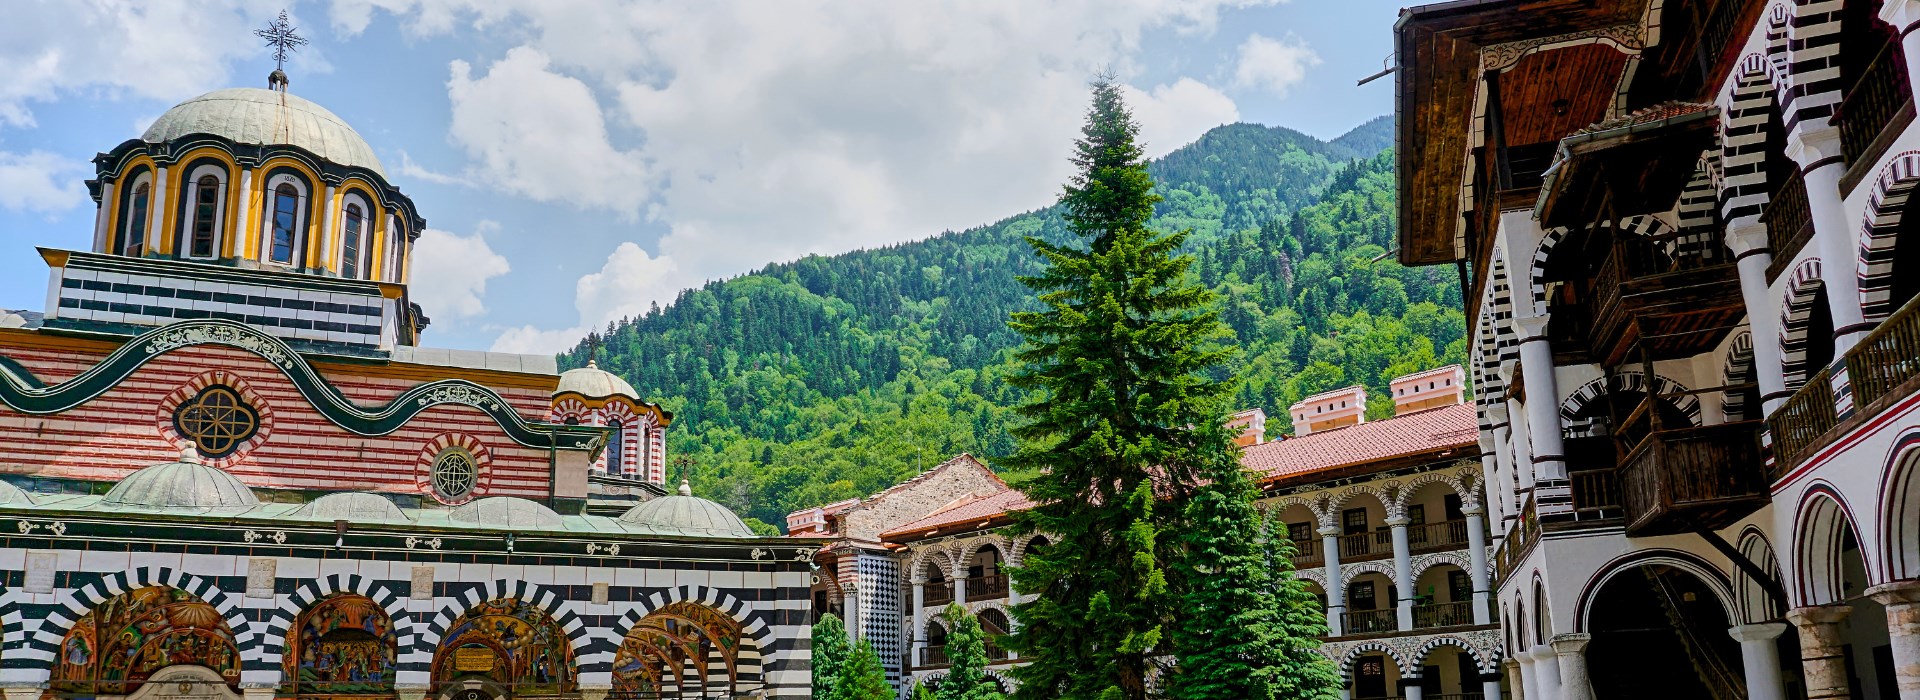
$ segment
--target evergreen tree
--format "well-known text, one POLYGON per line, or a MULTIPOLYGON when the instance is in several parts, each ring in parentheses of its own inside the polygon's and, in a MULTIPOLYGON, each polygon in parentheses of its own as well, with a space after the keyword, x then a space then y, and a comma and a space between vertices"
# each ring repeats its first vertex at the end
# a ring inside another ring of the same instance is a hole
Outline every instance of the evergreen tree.
POLYGON ((1186 521, 1173 545, 1180 549, 1172 570, 1181 616, 1171 635, 1178 662, 1168 676, 1167 697, 1179 700, 1214 700, 1221 697, 1260 700, 1327 698, 1335 696, 1340 680, 1331 662, 1313 651, 1326 629, 1316 601, 1291 574, 1291 543, 1275 541, 1271 524, 1253 505, 1258 491, 1238 465, 1237 455, 1207 463, 1206 482, 1185 505, 1186 521))
POLYGON ((929 686, 924 684, 915 683, 909 695, 909 700, 939 700, 936 692, 929 686))
POLYGON ((843 623, 837 616, 830 613, 824 615, 812 628, 812 697, 816 700, 841 700, 845 697, 839 691, 840 672, 849 655, 848 633, 843 623))
POLYGON ((942 679, 935 696, 939 700, 1002 700, 997 685, 985 675, 987 659, 983 630, 977 618, 956 603, 948 606, 942 614, 949 628, 946 645, 949 667, 947 675, 942 679))
POLYGON ((1225 332, 1212 305, 1214 295, 1191 280, 1192 256, 1176 255, 1188 235, 1159 233, 1147 225, 1158 199, 1135 140, 1138 130, 1113 79, 1103 76, 1092 85, 1093 101, 1073 161, 1079 170, 1061 198, 1067 227, 1079 240, 1056 244, 1031 236, 1027 242, 1046 262, 1042 272, 1021 280, 1038 294, 1040 311, 1013 313, 1010 324, 1026 341, 1015 357, 1024 365, 1009 381, 1033 397, 1017 410, 1027 422, 1014 431, 1023 444, 1008 463, 1037 474, 1019 486, 1037 505, 1016 522, 1023 531, 1043 531, 1058 539, 1012 572, 1018 591, 1038 597, 1013 609, 1020 622, 1007 644, 1030 663, 1013 671, 1020 684, 1014 695, 1025 700, 1138 700, 1146 697, 1148 680, 1168 650, 1163 634, 1169 614, 1166 573, 1158 541, 1170 519, 1155 509, 1158 496, 1182 500, 1196 476, 1196 461, 1210 461, 1231 448, 1219 430, 1193 430, 1222 423, 1230 386, 1204 376, 1229 356, 1215 341, 1225 332))
POLYGON ((838 670, 835 692, 839 694, 836 700, 894 700, 895 693, 887 681, 884 670, 877 655, 869 641, 863 639, 853 646, 852 651, 838 670))

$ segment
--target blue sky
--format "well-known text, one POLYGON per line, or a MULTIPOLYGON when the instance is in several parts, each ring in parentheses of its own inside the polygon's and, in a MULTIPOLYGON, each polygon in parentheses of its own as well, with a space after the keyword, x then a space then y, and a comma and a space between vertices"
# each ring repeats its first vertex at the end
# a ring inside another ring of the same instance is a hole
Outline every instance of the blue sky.
MULTIPOLYGON (((413 198, 430 223, 416 259, 412 293, 435 321, 424 341, 434 346, 547 353, 571 344, 584 330, 671 300, 679 289, 810 254, 830 254, 962 229, 1050 203, 1070 170, 1065 159, 1084 107, 1086 78, 1107 67, 1126 81, 1151 154, 1163 153, 1224 122, 1241 121, 1288 126, 1327 139, 1391 109, 1390 79, 1355 87, 1387 59, 1399 3, 1376 0, 973 0, 965 3, 874 0, 603 2, 588 0, 337 0, 292 4, 293 19, 313 42, 291 62, 292 91, 336 111, 371 143, 393 181, 413 198)), ((85 248, 95 212, 83 186, 92 156, 132 137, 174 103, 221 86, 263 86, 273 63, 252 35, 280 6, 256 2, 95 2, 10 3, 0 40, 0 307, 39 309, 47 272, 33 247, 85 248)))

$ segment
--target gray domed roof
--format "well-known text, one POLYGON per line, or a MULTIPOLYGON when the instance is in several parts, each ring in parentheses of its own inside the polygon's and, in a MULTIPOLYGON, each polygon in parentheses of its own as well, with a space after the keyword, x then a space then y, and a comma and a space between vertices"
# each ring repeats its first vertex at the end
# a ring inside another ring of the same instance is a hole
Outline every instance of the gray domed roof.
POLYGON ((597 367, 597 362, 590 361, 586 367, 573 369, 562 373, 554 395, 571 392, 593 399, 621 396, 638 401, 639 395, 630 384, 618 376, 597 367))
POLYGON ((152 143, 167 142, 189 134, 204 133, 224 137, 238 143, 259 145, 284 144, 299 146, 326 160, 340 165, 365 167, 385 177, 384 170, 373 150, 356 131, 327 109, 298 96, 260 88, 230 88, 207 93, 176 105, 157 119, 142 136, 142 140, 152 143), (285 106, 283 121, 281 106, 283 97, 285 106))
POLYGON ((0 505, 32 505, 32 501, 26 492, 10 483, 0 480, 0 505))
POLYGON ((453 509, 448 514, 449 519, 455 522, 494 528, 513 529, 562 530, 564 526, 560 515, 540 503, 523 498, 502 496, 482 498, 453 509))
POLYGON ((323 496, 307 504, 294 513, 295 517, 329 521, 342 520, 353 522, 409 522, 408 518, 398 506, 388 499, 377 494, 361 492, 343 492, 323 496))
POLYGON ((251 508, 260 505, 257 497, 242 481, 224 471, 198 462, 198 457, 190 447, 184 450, 180 461, 160 464, 143 468, 125 477, 102 498, 101 504, 110 506, 156 508, 237 509, 251 508))
POLYGON ((678 534, 713 537, 755 537, 753 533, 737 515, 722 505, 706 499, 693 496, 690 485, 684 479, 676 495, 661 497, 635 506, 619 517, 620 522, 641 526, 657 534, 678 534))

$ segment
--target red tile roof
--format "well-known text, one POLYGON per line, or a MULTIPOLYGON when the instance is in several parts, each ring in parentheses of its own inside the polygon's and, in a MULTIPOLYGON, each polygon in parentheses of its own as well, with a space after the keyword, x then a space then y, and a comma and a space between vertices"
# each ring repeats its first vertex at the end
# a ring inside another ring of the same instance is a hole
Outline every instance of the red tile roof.
POLYGON ((1450 449, 1464 448, 1478 444, 1478 430, 1475 409, 1471 404, 1456 404, 1411 413, 1400 416, 1252 446, 1243 450, 1242 463, 1256 480, 1266 480, 1450 449))
POLYGON ((962 502, 931 514, 919 520, 905 524, 882 534, 882 539, 889 539, 893 536, 989 519, 1010 512, 1025 510, 1035 505, 1016 489, 1008 488, 984 497, 962 502))

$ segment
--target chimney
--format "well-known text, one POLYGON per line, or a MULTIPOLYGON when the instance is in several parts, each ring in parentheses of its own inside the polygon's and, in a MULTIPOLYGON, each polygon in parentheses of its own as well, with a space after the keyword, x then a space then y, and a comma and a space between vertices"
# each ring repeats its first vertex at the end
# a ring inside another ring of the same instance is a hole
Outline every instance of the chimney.
POLYGON ((1227 421, 1225 426, 1230 430, 1235 431, 1235 445, 1243 448, 1264 443, 1264 433, 1266 418, 1263 410, 1259 407, 1234 413, 1227 421))
POLYGON ((1364 422, 1366 395, 1364 387, 1357 385, 1310 396, 1291 406, 1289 410, 1292 417, 1296 437, 1364 422))
POLYGON ((789 535, 825 535, 830 534, 824 507, 816 507, 792 512, 786 517, 789 535))
POLYGON ((1394 400, 1396 416, 1426 409, 1459 404, 1464 400, 1464 373, 1462 367, 1456 364, 1394 378, 1390 383, 1390 391, 1394 400))

